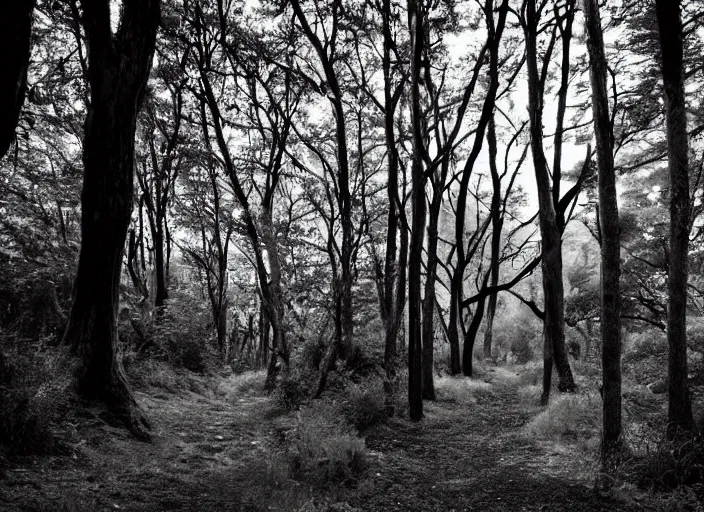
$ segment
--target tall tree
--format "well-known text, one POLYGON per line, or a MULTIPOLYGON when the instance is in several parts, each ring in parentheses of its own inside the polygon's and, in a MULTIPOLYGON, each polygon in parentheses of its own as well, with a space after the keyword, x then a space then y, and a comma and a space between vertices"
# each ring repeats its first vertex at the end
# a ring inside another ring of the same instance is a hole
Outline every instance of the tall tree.
POLYGON ((291 0, 290 5, 304 35, 310 43, 322 69, 322 87, 317 88, 321 93, 326 95, 331 104, 335 127, 337 167, 335 178, 336 199, 341 230, 340 259, 340 277, 334 285, 334 289, 339 311, 340 335, 336 337, 326 357, 325 369, 338 357, 346 360, 352 355, 353 333, 352 285, 354 281, 353 260, 355 237, 352 213, 352 196, 350 184, 350 161, 347 140, 347 124, 345 108, 344 92, 340 80, 338 63, 343 58, 340 52, 340 29, 344 22, 343 18, 344 10, 341 2, 334 2, 324 8, 318 5, 318 0, 314 2, 314 14, 306 11, 301 0, 291 0), (330 30, 318 29, 330 25, 330 30))
POLYGON ((412 213, 410 251, 408 266, 408 300, 409 330, 408 353, 409 416, 412 421, 417 421, 423 418, 422 380, 422 352, 421 339, 422 331, 421 308, 421 272, 426 210, 425 178, 423 164, 422 112, 420 93, 420 85, 422 69, 423 48, 425 40, 423 4, 420 0, 408 0, 408 20, 411 43, 411 62, 410 71, 412 139, 413 143, 412 164, 412 213))
POLYGON ((590 60, 590 71, 592 94, 592 103, 598 163, 598 182, 601 264, 601 312, 603 416, 602 457, 605 463, 621 442, 621 322, 620 277, 620 249, 619 220, 613 150, 613 134, 607 89, 608 71, 601 22, 597 0, 584 0, 583 6, 587 36, 587 43, 590 60))
POLYGON ((0 82, 0 159, 6 154, 14 138, 15 130, 19 118, 20 110, 24 102, 27 86, 27 74, 30 57, 32 22, 32 16, 36 0, 17 0, 3 3, 0 9, 0 45, 9 50, 0 82))
POLYGON ((668 160, 670 180, 670 234, 668 268, 668 303, 667 332, 669 352, 668 363, 668 434, 673 437, 680 431, 689 431, 694 428, 694 424, 687 380, 688 373, 686 324, 689 234, 690 228, 690 212, 687 117, 685 99, 683 55, 683 30, 680 12, 681 0, 656 0, 656 11, 660 38, 663 82, 664 86, 666 110, 668 160))
MULTIPOLYGON (((553 181, 558 179, 559 171, 559 150, 555 147, 555 159, 556 165, 551 180, 543 145, 543 107, 546 66, 550 59, 550 52, 543 58, 544 66, 542 72, 538 70, 538 54, 537 46, 542 10, 546 4, 541 2, 541 10, 536 10, 536 2, 527 0, 524 27, 526 38, 526 46, 529 93, 528 97, 532 156, 538 192, 539 212, 539 222, 542 245, 542 260, 545 319, 544 327, 545 339, 544 361, 545 371, 542 402, 546 404, 549 394, 553 359, 560 378, 558 387, 559 391, 574 391, 576 387, 565 347, 564 302, 564 290, 562 274, 561 226, 565 222, 558 217, 558 207, 559 189, 553 186, 553 181)), ((567 50, 574 11, 574 0, 569 0, 566 27, 562 28, 562 23, 556 19, 552 32, 552 42, 548 47, 552 49, 558 28, 563 32, 563 74, 569 64, 569 54, 567 50), (567 62, 564 58, 566 52, 567 62)), ((556 142, 561 140, 561 130, 556 129, 556 142)), ((566 84, 563 79, 563 91, 566 95, 566 84)), ((559 101, 558 112, 564 109, 559 101)), ((561 16, 556 9, 556 17, 561 16)))
MULTIPOLYGON (((2 47, 13 49, 9 54, 9 60, 0 79, 0 159, 7 153, 13 141, 21 107, 24 102, 26 92, 27 72, 29 64, 31 40, 32 14, 36 0, 23 0, 15 2, 5 2, 0 8, 0 43, 2 47)), ((0 378, 5 365, 4 358, 0 351, 0 378)))
POLYGON ((77 390, 82 398, 103 402, 140 439, 149 439, 148 423, 140 411, 126 380, 116 353, 118 337, 117 318, 122 258, 133 205, 133 164, 135 128, 152 62, 160 16, 160 0, 124 0, 121 5, 118 28, 113 32, 110 0, 83 0, 83 24, 88 44, 88 79, 91 91, 91 100, 85 124, 84 160, 84 179, 82 195, 81 245, 72 306, 64 340, 81 359, 76 372, 77 390))

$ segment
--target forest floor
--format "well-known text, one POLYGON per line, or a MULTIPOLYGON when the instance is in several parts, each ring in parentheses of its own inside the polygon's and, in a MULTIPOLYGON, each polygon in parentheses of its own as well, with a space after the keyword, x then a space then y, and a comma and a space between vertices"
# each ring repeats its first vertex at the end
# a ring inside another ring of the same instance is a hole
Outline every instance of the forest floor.
POLYGON ((367 466, 363 477, 353 484, 324 490, 290 479, 279 480, 271 461, 284 432, 295 422, 295 413, 288 412, 260 392, 260 386, 235 386, 227 377, 208 392, 152 390, 136 394, 153 425, 154 440, 150 443, 137 442, 124 430, 109 425, 96 414, 74 419, 72 442, 65 455, 13 458, 0 478, 0 510, 92 511, 107 510, 146 511, 188 510, 199 511, 319 510, 364 511, 544 511, 657 510, 646 504, 647 497, 632 490, 601 495, 593 489, 596 461, 568 444, 535 440, 525 434, 525 425, 541 411, 534 400, 525 400, 514 372, 500 367, 492 369, 471 387, 472 400, 425 402, 425 420, 413 424, 405 418, 395 418, 366 432, 367 466))

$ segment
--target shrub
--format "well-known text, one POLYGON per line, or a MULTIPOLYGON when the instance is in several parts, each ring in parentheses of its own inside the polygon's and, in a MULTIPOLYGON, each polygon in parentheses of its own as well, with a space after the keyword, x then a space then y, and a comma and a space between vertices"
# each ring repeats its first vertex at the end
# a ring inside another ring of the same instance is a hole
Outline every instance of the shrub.
POLYGON ((312 374, 304 374, 296 372, 286 374, 281 377, 278 385, 274 393, 274 396, 277 403, 286 409, 291 410, 296 410, 308 399, 313 385, 312 374))
POLYGON ((50 352, 42 354, 32 353, 28 347, 25 354, 16 353, 8 355, 8 363, 11 369, 8 373, 9 378, 0 387, 0 443, 6 446, 8 453, 22 455, 51 453, 60 448, 52 427, 68 410, 68 393, 70 378, 57 362, 59 357, 50 352))
POLYGON ((350 386, 347 391, 347 400, 343 405, 343 412, 346 418, 357 430, 361 432, 370 428, 384 421, 387 417, 384 390, 381 382, 376 381, 366 384, 354 384, 350 386))
POLYGON ((633 470, 640 486, 653 488, 659 490, 671 490, 683 486, 704 483, 704 437, 701 433, 694 437, 675 441, 669 440, 663 435, 656 445, 654 449, 642 457, 636 458, 632 461, 633 470))
POLYGON ((361 475, 366 466, 366 449, 364 441, 355 434, 339 419, 334 408, 319 405, 314 409, 303 409, 298 413, 295 427, 287 436, 288 451, 292 476, 297 479, 307 481, 323 487, 331 484, 351 482, 361 475))
POLYGON ((535 355, 531 346, 531 338, 525 335, 517 338, 510 344, 510 352, 512 352, 515 358, 515 362, 519 364, 524 364, 532 360, 535 355))
POLYGON ((234 399, 239 398, 244 394, 258 389, 260 390, 264 388, 264 383, 266 375, 266 371, 261 370, 257 371, 250 371, 239 374, 232 374, 226 379, 219 381, 215 390, 215 394, 229 399, 234 399))
POLYGON ((598 395, 588 393, 586 394, 565 394, 553 397, 547 407, 529 422, 525 428, 525 433, 532 437, 545 440, 554 440, 561 437, 566 438, 590 438, 598 433, 601 423, 601 401, 598 395))
POLYGON ((438 400, 461 403, 476 403, 475 393, 479 392, 484 392, 489 390, 491 385, 483 381, 464 377, 459 377, 443 376, 435 380, 435 387, 438 400))
POLYGON ((534 350, 541 346, 542 327, 533 313, 523 306, 516 306, 517 310, 512 314, 503 314, 496 317, 493 330, 493 354, 500 359, 504 359, 512 350, 522 363, 529 361, 533 356, 534 350))
POLYGON ((208 369, 216 364, 217 358, 213 345, 210 313, 206 304, 187 294, 181 293, 175 295, 169 302, 161 317, 155 320, 153 331, 153 344, 158 354, 175 367, 182 367, 196 373, 205 373, 208 369))

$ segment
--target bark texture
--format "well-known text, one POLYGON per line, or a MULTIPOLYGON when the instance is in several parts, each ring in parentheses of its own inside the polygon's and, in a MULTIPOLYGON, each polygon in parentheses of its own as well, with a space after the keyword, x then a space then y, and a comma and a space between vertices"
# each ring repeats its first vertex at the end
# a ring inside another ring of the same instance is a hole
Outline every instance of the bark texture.
POLYGON ((116 355, 119 288, 123 252, 133 205, 133 162, 135 127, 151 66, 160 14, 160 0, 124 0, 119 27, 113 35, 111 28, 110 1, 83 1, 83 23, 88 43, 89 68, 88 75, 91 92, 91 100, 85 124, 84 157, 84 180, 81 200, 82 210, 81 230, 82 240, 70 317, 64 339, 82 359, 76 373, 77 390, 83 398, 103 402, 139 439, 148 439, 148 423, 140 411, 127 383, 116 355))
POLYGON ((607 87, 608 72, 598 2, 594 0, 584 0, 583 8, 587 35, 587 43, 590 60, 590 72, 592 92, 592 103, 598 163, 599 216, 601 239, 601 310, 603 421, 602 456, 604 463, 617 450, 621 442, 621 306, 619 281, 620 277, 620 252, 619 221, 613 151, 613 132, 611 126, 607 87))
POLYGON ((686 323, 690 208, 688 154, 688 139, 683 67, 683 32, 680 12, 681 0, 656 0, 656 8, 662 54, 662 70, 665 98, 667 129, 668 161, 670 180, 670 238, 668 276, 668 306, 667 333, 669 350, 668 365, 668 407, 669 435, 673 438, 679 431, 692 431, 694 424, 690 396, 687 381, 688 369, 686 347, 686 323))

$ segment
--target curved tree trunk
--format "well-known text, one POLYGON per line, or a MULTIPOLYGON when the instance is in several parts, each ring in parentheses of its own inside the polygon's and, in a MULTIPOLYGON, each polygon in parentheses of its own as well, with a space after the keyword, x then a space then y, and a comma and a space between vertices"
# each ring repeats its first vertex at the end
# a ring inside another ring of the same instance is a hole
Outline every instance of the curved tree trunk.
POLYGON ((667 127, 668 161, 671 188, 670 203, 670 250, 668 264, 668 308, 667 333, 669 350, 668 367, 668 433, 672 438, 680 431, 691 431, 695 428, 687 380, 688 373, 686 335, 686 321, 690 206, 688 160, 688 139, 684 83, 683 48, 683 32, 680 11, 680 0, 656 0, 656 7, 662 54, 662 71, 665 94, 667 127))
POLYGON ((4 59, 3 72, 0 76, 0 159, 6 154, 10 147, 14 138, 21 108, 24 102, 27 85, 27 73, 30 56, 32 21, 32 16, 36 0, 9 0, 2 3, 0 7, 0 47, 7 49, 4 59))
MULTIPOLYGON (((492 184, 491 218, 492 228, 490 266, 492 287, 498 287, 500 266, 501 237, 503 222, 501 207, 502 203, 501 190, 501 181, 497 167, 497 150, 496 127, 493 113, 488 125, 487 137, 489 152, 489 159, 492 184)), ((483 346, 483 354, 485 359, 490 359, 492 355, 493 333, 493 326, 497 303, 498 294, 494 293, 489 296, 486 318, 487 323, 484 335, 483 346)))
MULTIPOLYGON (((564 309, 564 291, 562 273, 561 232, 551 187, 551 182, 543 147, 543 110, 541 85, 537 61, 537 35, 539 19, 534 2, 528 1, 527 6, 527 16, 526 45, 528 77, 531 148, 538 192, 539 208, 539 222, 542 246, 543 291, 545 307, 545 338, 552 348, 552 353, 560 379, 559 387, 560 391, 574 391, 576 387, 565 348, 564 309)), ((549 387, 543 390, 545 399, 549 394, 549 387)), ((547 365, 543 371, 549 371, 547 365)))
POLYGON ((81 247, 70 316, 64 339, 82 359, 75 374, 78 393, 85 399, 101 401, 140 439, 148 439, 148 423, 141 413, 127 383, 116 354, 119 287, 123 252, 133 204, 133 158, 136 121, 151 66, 160 14, 160 0, 125 0, 122 5, 120 28, 115 35, 111 34, 110 1, 83 2, 83 19, 89 49, 91 101, 85 125, 84 160, 84 181, 82 194, 81 247))

